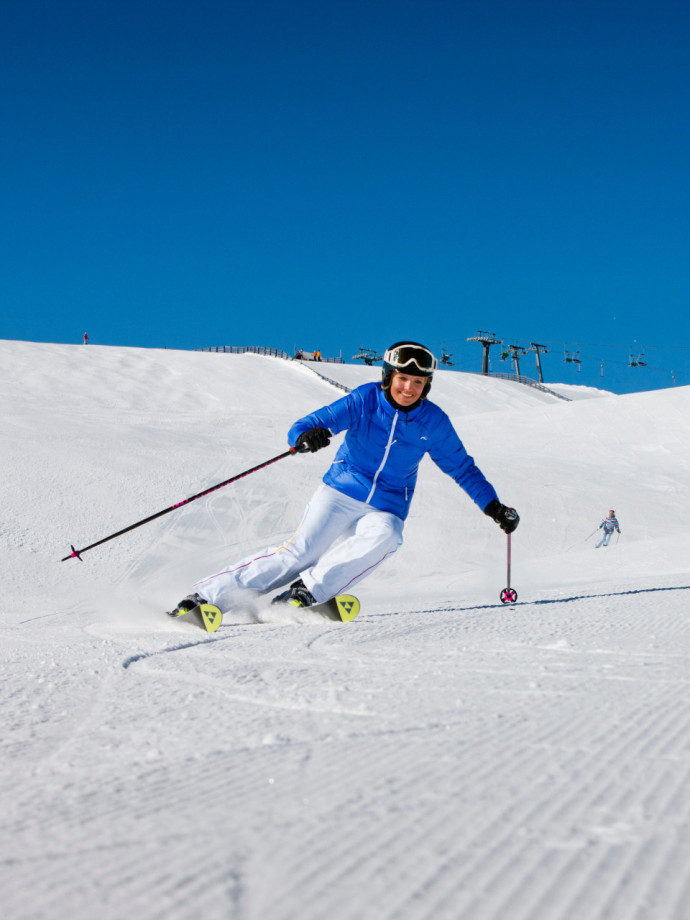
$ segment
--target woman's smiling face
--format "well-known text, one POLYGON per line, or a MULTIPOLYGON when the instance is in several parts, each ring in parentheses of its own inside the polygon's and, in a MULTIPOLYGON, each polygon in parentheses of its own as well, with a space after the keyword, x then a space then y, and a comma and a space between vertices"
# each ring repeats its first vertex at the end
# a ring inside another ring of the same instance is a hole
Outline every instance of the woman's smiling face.
POLYGON ((390 393, 391 397, 396 404, 404 408, 410 406, 420 399, 428 378, 420 376, 416 376, 399 372, 395 372, 392 377, 390 387, 390 393))

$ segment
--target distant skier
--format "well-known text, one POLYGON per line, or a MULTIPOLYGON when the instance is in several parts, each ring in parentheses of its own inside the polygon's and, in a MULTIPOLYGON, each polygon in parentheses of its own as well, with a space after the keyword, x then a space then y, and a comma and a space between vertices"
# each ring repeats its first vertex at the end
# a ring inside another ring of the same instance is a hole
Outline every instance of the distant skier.
POLYGON ((601 546, 608 546, 610 540, 614 530, 619 534, 621 533, 619 526, 614 510, 609 510, 607 517, 603 520, 599 526, 599 529, 603 529, 602 535, 599 541, 595 546, 595 548, 599 548, 601 546))
POLYGON ((224 612, 242 603, 242 595, 251 592, 262 595, 286 587, 274 600, 308 608, 350 591, 402 545, 404 524, 416 484, 418 465, 426 453, 507 533, 514 531, 520 520, 515 510, 500 503, 495 490, 469 456, 446 413, 427 399, 437 361, 432 352, 417 343, 405 341, 396 343, 385 352, 381 382, 365 383, 340 399, 295 422, 288 433, 288 443, 298 452, 314 452, 329 445, 332 434, 347 432, 333 462, 310 501, 297 532, 278 546, 261 550, 194 584, 194 592, 180 602, 171 615, 177 615, 208 602, 224 612))
POLYGON ((87 333, 84 333, 83 338, 83 343, 84 345, 88 344, 88 337, 87 333))

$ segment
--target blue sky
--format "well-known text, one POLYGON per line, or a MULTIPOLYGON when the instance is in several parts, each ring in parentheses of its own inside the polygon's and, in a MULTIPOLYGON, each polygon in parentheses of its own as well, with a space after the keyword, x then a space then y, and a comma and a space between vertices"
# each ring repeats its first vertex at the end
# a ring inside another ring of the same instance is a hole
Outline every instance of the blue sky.
MULTIPOLYGON (((684 0, 543 0, 241 0, 8 1, 0 10, 2 236, 0 243, 1 338, 78 343, 86 330, 93 344, 180 348, 221 345, 299 346, 349 358, 363 345, 378 349, 406 336, 452 352, 456 369, 480 370, 482 347, 465 339, 486 329, 512 345, 546 344, 544 379, 601 386, 620 393, 690 383, 690 341, 688 337, 690 209, 690 5, 684 0)), ((522 373, 537 376, 533 353, 521 361, 522 373)), ((494 348, 492 370, 511 371, 494 348)))

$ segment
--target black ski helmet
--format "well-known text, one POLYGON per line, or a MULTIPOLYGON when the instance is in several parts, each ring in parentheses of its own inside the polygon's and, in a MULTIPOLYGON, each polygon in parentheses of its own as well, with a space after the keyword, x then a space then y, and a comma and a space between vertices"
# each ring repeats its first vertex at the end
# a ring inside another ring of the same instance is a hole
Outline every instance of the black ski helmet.
POLYGON ((384 353, 382 372, 382 384, 384 391, 389 388, 393 372, 397 371, 415 376, 420 376, 428 378, 427 382, 422 393, 422 399, 426 397, 430 389, 434 371, 437 366, 437 359, 424 345, 406 340, 402 340, 391 345, 384 353))

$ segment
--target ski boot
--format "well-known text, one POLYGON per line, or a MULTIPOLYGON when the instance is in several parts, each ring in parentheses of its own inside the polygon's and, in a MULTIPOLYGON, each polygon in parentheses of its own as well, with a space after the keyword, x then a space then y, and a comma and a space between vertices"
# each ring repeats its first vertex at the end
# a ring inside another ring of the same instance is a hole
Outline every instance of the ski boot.
POLYGON ((300 578, 290 586, 290 588, 273 598, 272 604, 279 604, 283 603, 298 607, 313 607, 321 617, 338 622, 349 622, 355 619, 360 609, 359 599, 351 595, 339 595, 319 604, 306 587, 300 578))
POLYGON ((301 579, 291 583, 291 586, 285 591, 273 598, 271 604, 285 603, 299 607, 310 607, 317 604, 316 600, 306 587, 301 579))
POLYGON ((207 603, 205 599, 196 593, 189 595, 177 604, 173 611, 168 612, 168 616, 179 617, 192 613, 191 619, 194 623, 202 627, 208 632, 213 632, 218 629, 222 622, 222 613, 220 609, 214 605, 207 603))
POLYGON ((182 616, 194 608, 203 604, 207 603, 206 600, 196 593, 192 593, 181 600, 173 610, 168 612, 168 615, 173 617, 178 616, 182 616))

